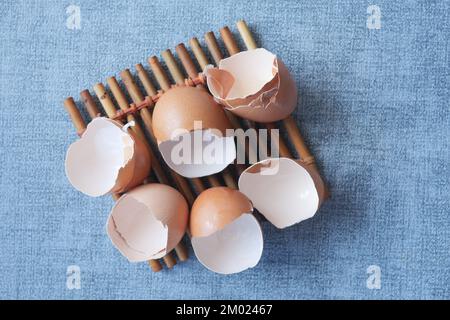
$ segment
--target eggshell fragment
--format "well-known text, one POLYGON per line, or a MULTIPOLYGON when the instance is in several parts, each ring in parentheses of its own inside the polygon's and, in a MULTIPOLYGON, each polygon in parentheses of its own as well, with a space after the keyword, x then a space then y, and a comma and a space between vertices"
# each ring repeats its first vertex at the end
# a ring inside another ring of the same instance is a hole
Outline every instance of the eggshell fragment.
POLYGON ((241 272, 249 268, 255 267, 261 258, 263 246, 263 240, 261 228, 258 222, 252 214, 245 213, 222 229, 207 237, 196 237, 192 238, 192 244, 196 255, 199 260, 205 267, 214 272, 222 274, 229 274, 241 272))
POLYGON ((262 48, 241 52, 220 61, 218 68, 206 67, 203 73, 206 77, 208 89, 217 101, 230 111, 243 118, 264 123, 276 121, 286 118, 295 109, 297 102, 297 90, 295 82, 283 62, 272 53, 262 48))
POLYGON ((286 158, 277 158, 275 159, 266 159, 251 166, 244 171, 241 175, 238 182, 239 190, 247 196, 252 202, 256 209, 278 228, 284 228, 300 222, 314 216, 325 196, 325 186, 317 171, 301 162, 286 158))
POLYGON ((172 88, 165 92, 155 105, 153 116, 153 126, 155 136, 158 142, 158 146, 163 158, 169 167, 181 175, 189 178, 207 176, 221 171, 236 158, 236 149, 233 135, 227 136, 226 130, 232 127, 224 111, 204 89, 195 87, 181 86, 172 88))
POLYGON ((190 225, 192 246, 197 257, 202 264, 211 271, 222 274, 228 274, 237 273, 256 266, 261 257, 263 248, 263 238, 260 225, 252 213, 253 209, 252 205, 248 198, 240 192, 226 187, 216 187, 208 189, 201 193, 194 203, 191 212, 190 225))
POLYGON ((167 163, 169 167, 181 175, 188 178, 202 177, 220 172, 229 164, 233 162, 236 157, 236 149, 234 137, 223 137, 219 134, 215 134, 213 130, 208 129, 204 130, 198 130, 187 132, 177 137, 173 140, 168 140, 159 144, 159 149, 165 162, 167 163))
POLYGON ((107 233, 115 247, 131 262, 145 261, 151 259, 157 259, 162 257, 172 250, 179 242, 182 238, 186 229, 188 217, 188 205, 185 199, 178 191, 171 187, 163 184, 148 184, 136 188, 122 196, 116 203, 109 216, 107 224, 107 233))
POLYGON ((122 124, 104 117, 100 117, 92 120, 88 125, 84 133, 80 139, 69 146, 66 156, 65 165, 66 175, 74 188, 85 194, 95 197, 110 193, 123 192, 141 183, 148 175, 151 166, 149 153, 145 144, 130 130, 126 133, 122 128, 122 124))

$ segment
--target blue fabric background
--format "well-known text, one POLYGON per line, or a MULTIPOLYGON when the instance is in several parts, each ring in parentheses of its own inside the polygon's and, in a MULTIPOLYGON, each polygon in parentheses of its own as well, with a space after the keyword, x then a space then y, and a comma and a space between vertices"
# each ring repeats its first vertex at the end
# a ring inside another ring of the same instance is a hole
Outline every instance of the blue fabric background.
POLYGON ((1 132, 0 211, 0 298, 54 298, 71 299, 86 298, 143 299, 272 298, 276 299, 343 298, 365 299, 388 298, 450 298, 449 107, 449 54, 450 6, 449 1, 272 1, 132 1, 113 4, 107 1, 10 1, 0 0, 0 128, 1 132), (296 77, 301 98, 295 116, 331 188, 332 197, 314 218, 281 231, 264 221, 265 247, 262 259, 256 268, 231 276, 220 276, 207 271, 194 257, 172 270, 152 274, 146 264, 129 264, 112 246, 103 228, 113 201, 108 197, 91 199, 75 191, 65 177, 63 165, 65 149, 77 137, 61 102, 68 95, 77 97, 81 90, 176 44, 229 24, 235 32, 234 22, 244 17, 258 36, 259 44, 278 54, 296 77), (66 27, 66 9, 71 3, 81 7, 81 30, 71 30, 66 27), (81 290, 66 289, 66 268, 73 264, 81 267, 81 290), (372 4, 381 7, 381 30, 370 30, 366 27, 367 7, 372 4), (366 287, 367 269, 371 264, 381 267, 381 290, 371 290, 366 287))

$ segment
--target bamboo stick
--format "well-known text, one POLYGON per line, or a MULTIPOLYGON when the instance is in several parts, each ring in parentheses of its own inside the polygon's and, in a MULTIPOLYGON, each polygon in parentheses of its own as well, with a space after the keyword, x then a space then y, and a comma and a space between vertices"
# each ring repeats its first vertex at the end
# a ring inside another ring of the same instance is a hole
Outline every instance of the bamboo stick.
MULTIPOLYGON (((189 78, 194 78, 198 75, 199 71, 196 66, 194 62, 191 58, 184 44, 182 42, 176 46, 176 51, 181 61, 183 67, 189 78)), ((228 167, 222 173, 222 177, 226 185, 231 188, 237 189, 236 181, 228 167)), ((220 186, 220 184, 214 175, 209 178, 212 187, 220 186), (216 183, 215 184, 211 183, 211 179, 214 179, 216 183)), ((204 87, 200 83, 198 86, 204 87)))
POLYGON ((177 263, 176 259, 174 257, 172 252, 169 252, 162 258, 168 269, 172 269, 177 263))
POLYGON ((189 53, 183 43, 181 43, 176 46, 176 52, 178 56, 181 61, 184 68, 187 74, 190 78, 195 78, 198 74, 199 72, 195 64, 191 58, 189 53))
MULTIPOLYGON (((220 62, 223 58, 223 54, 220 48, 217 40, 214 33, 210 31, 205 34, 205 41, 207 45, 208 49, 211 53, 215 64, 218 66, 220 62)), ((232 48, 232 50, 236 50, 237 46, 229 29, 228 28, 228 32, 222 28, 224 34, 226 34, 227 43, 226 47, 232 48), (231 43, 230 41, 231 40, 235 43, 231 43)), ((246 119, 240 119, 242 124, 248 128, 255 128, 254 122, 246 119)))
MULTIPOLYGON (((227 25, 219 30, 221 36, 227 50, 230 56, 231 56, 240 52, 240 50, 234 37, 227 25)), ((259 152, 257 159, 258 157, 261 161, 262 159, 261 154, 267 155, 267 145, 258 140, 258 145, 257 145, 259 152)), ((244 119, 243 121, 248 127, 252 128, 256 128, 255 122, 247 120, 244 119)), ((268 134, 269 132, 271 130, 268 130, 268 134)))
MULTIPOLYGON (((115 77, 109 77, 107 80, 109 87, 114 98, 119 106, 120 109, 124 111, 129 108, 129 104, 117 81, 115 77)), ((137 135, 140 138, 147 144, 147 147, 149 147, 144 133, 141 127, 137 122, 136 117, 132 114, 127 114, 127 122, 135 121, 136 125, 131 127, 131 128, 137 135)))
MULTIPOLYGON (((183 66, 185 70, 192 73, 187 75, 192 78, 194 78, 199 74, 196 72, 194 73, 195 66, 190 58, 188 53, 185 47, 178 45, 177 51, 183 51, 183 55, 180 58, 183 66)), ((162 54, 163 58, 166 57, 165 61, 170 73, 174 79, 178 77, 177 75, 181 75, 183 74, 176 63, 174 58, 172 54, 169 50, 165 50, 162 54)), ((231 188, 237 189, 235 182, 235 180, 228 169, 226 169, 222 172, 222 176, 227 186, 231 188)), ((207 180, 212 187, 216 187, 221 185, 216 175, 211 175, 207 177, 207 180)), ((184 75, 180 81, 180 85, 184 83, 184 75)))
MULTIPOLYGON (((98 83, 94 86, 94 90, 107 114, 111 118, 116 114, 116 110, 111 98, 107 93, 105 88, 102 83, 98 83)), ((149 145, 147 145, 152 163, 152 170, 155 174, 156 178, 163 183, 168 183, 163 173, 163 170, 158 162, 154 153, 149 145)))
POLYGON ((226 25, 225 27, 221 28, 219 32, 224 42, 226 48, 230 55, 230 56, 235 54, 239 52, 240 51, 238 46, 230 30, 226 25))
MULTIPOLYGON (((290 115, 282 121, 283 125, 285 128, 289 137, 293 144, 296 152, 300 159, 304 160, 304 163, 317 172, 318 170, 315 159, 306 144, 292 115, 290 115)), ((247 49, 253 49, 258 48, 252 34, 244 20, 237 21, 237 27, 243 39, 247 49)), ((329 189, 325 186, 325 199, 330 197, 329 189)), ((280 145, 281 148, 285 148, 280 145)))
MULTIPOLYGON (((288 116, 287 118, 282 121, 284 126, 286 129, 289 137, 293 143, 296 151, 300 158, 309 164, 315 166, 314 162, 314 158, 308 149, 292 116, 288 116)), ((237 21, 237 27, 243 39, 247 49, 256 49, 257 46, 252 34, 244 20, 237 21)))
MULTIPOLYGON (((89 91, 90 90, 84 89, 80 94, 80 96, 92 120, 100 115, 100 112, 94 100, 89 91)), ((116 201, 120 198, 120 194, 114 193, 112 196, 113 200, 116 201)))
POLYGON ((161 54, 164 61, 165 61, 171 75, 175 82, 175 83, 180 85, 184 84, 184 80, 185 78, 178 66, 172 53, 169 49, 165 50, 161 53, 161 54))
MULTIPOLYGON (((163 91, 168 91, 171 87, 171 85, 169 79, 167 75, 164 71, 157 57, 153 56, 148 59, 148 61, 151 69, 160 87, 163 91)), ((200 192, 205 189, 202 181, 198 178, 194 178, 189 180, 193 183, 195 189, 199 192, 200 192)))
MULTIPOLYGON (((149 75, 141 64, 136 64, 135 67, 137 71, 137 74, 140 80, 144 87, 144 89, 147 93, 148 96, 156 96, 158 93, 156 89, 150 79, 149 75)), ((149 108, 145 108, 141 110, 140 114, 144 124, 147 128, 148 133, 152 142, 155 146, 157 145, 156 138, 153 131, 152 116, 151 110, 149 108)), ((140 98, 139 96, 134 98, 140 98)))
POLYGON ((204 38, 208 48, 216 65, 218 65, 221 59, 222 61, 223 57, 223 56, 218 44, 217 40, 213 32, 211 31, 205 34, 204 38))
POLYGON ((69 97, 64 100, 64 104, 65 108, 69 115, 76 130, 78 135, 81 136, 81 135, 84 131, 86 129, 86 125, 83 118, 81 114, 77 108, 75 103, 72 97, 69 97))
MULTIPOLYGON (((127 68, 120 73, 120 75, 125 85, 125 86, 131 97, 134 103, 138 103, 144 100, 144 96, 139 88, 136 84, 131 73, 127 68)), ((171 171, 173 177, 177 185, 178 190, 184 195, 188 202, 191 207, 194 200, 194 196, 191 191, 188 184, 184 178, 175 173, 176 172, 171 171)), ((181 241, 175 248, 175 251, 179 257, 180 261, 184 261, 188 259, 187 250, 181 241)), ((146 108, 140 111, 142 117, 142 113, 148 113, 149 121, 150 125, 146 127, 150 134, 150 139, 154 139, 153 131, 153 127, 151 125, 151 118, 152 116, 150 111, 146 108)), ((158 180, 162 183, 170 184, 166 174, 162 170, 161 175, 161 179, 158 180)), ((145 70, 141 69, 140 72, 141 72, 140 76, 150 81, 148 75, 146 74, 145 70)), ((164 261, 170 269, 169 265, 174 265, 173 260, 168 257, 164 261)), ((157 140, 153 140, 152 143, 155 144, 157 140)), ((149 81, 149 83, 154 89, 153 85, 149 81)), ((158 162, 156 158, 155 158, 154 162, 158 162)))
POLYGON ((157 82, 162 90, 165 91, 169 90, 171 86, 168 78, 166 73, 164 71, 157 57, 153 56, 148 59, 148 61, 151 69, 155 77, 157 82))
MULTIPOLYGON (((159 181, 167 184, 168 182, 164 175, 161 167, 158 162, 156 157, 146 139, 145 135, 140 126, 136 121, 134 115, 127 115, 127 121, 135 121, 135 125, 131 128, 146 145, 151 158, 152 170, 159 181)), ((112 101, 103 84, 99 83, 94 86, 94 90, 106 112, 111 119, 116 113, 116 109, 112 101)), ((111 77, 107 80, 110 87, 112 94, 122 110, 126 110, 129 106, 125 96, 120 87, 115 77, 111 77)), ((173 257, 170 257, 170 251, 163 259, 167 267, 171 268, 175 265, 173 257)), ((154 265, 156 263, 149 262, 150 266, 154 265)))
MULTIPOLYGON (((125 68, 120 74, 121 77, 134 103, 138 103, 144 101, 144 96, 140 90, 137 86, 129 70, 125 68)), ((187 182, 183 177, 174 174, 173 177, 176 183, 179 190, 183 193, 190 204, 192 204, 194 198, 187 182)), ((169 180, 162 170, 160 182, 167 184, 169 184, 169 180)), ((153 132, 153 128, 151 124, 147 127, 147 131, 151 132, 150 136, 154 138, 153 132)), ((150 123, 151 123, 151 115, 148 109, 142 109, 141 112, 145 110, 149 113, 150 123)), ((157 162, 157 159, 155 155, 155 162, 157 162)), ((157 143, 154 139, 153 143, 157 143)))
MULTIPOLYGON (((169 70, 170 74, 176 82, 177 84, 182 85, 184 84, 184 80, 185 78, 183 74, 175 60, 173 55, 169 49, 162 51, 162 56, 169 70)), ((211 175, 207 177, 207 180, 212 187, 216 187, 221 185, 221 184, 215 175, 211 175)), ((198 183, 199 179, 193 179, 195 185, 197 189, 201 189, 201 187, 198 183)), ((157 68, 163 73, 161 66, 158 61, 157 68)), ((195 76, 191 77, 195 79, 195 76)))
MULTIPOLYGON (((147 72, 140 63, 135 66, 137 71, 137 75, 144 87, 144 89, 148 96, 153 96, 157 94, 157 90, 151 81, 149 76, 147 72)), ((134 102, 142 101, 144 96, 132 78, 132 76, 128 69, 121 73, 122 77, 126 86, 132 87, 136 88, 134 90, 140 93, 134 98, 136 99, 134 102), (130 80, 124 80, 126 79, 132 79, 130 80)), ((149 132, 152 143, 156 145, 157 141, 155 136, 153 132, 152 115, 152 111, 148 109, 143 109, 142 111, 146 110, 148 113, 148 119, 149 119, 147 128, 149 132)), ((191 193, 190 189, 186 188, 182 188, 184 194, 191 193)), ((174 176, 174 180, 177 174, 173 171, 168 171, 174 176)), ((193 195, 191 201, 188 201, 191 206, 193 202, 193 195)), ((163 73, 158 76, 166 77, 163 73)), ((166 85, 170 87, 170 83, 166 85)), ((180 177, 185 180, 181 175, 180 177)))
POLYGON ((98 83, 94 85, 94 91, 96 94, 106 114, 109 118, 113 118, 116 114, 116 109, 112 100, 108 94, 107 95, 106 89, 102 83, 98 83))
MULTIPOLYGON (((292 155, 289 149, 281 137, 279 137, 278 141, 275 141, 275 143, 278 148, 279 152, 279 156, 282 157, 288 158, 292 158, 292 155)), ((268 131, 269 136, 271 136, 271 130, 277 129, 274 123, 268 123, 265 125, 268 131)))
MULTIPOLYGON (((205 33, 205 38, 207 45, 208 49, 212 54, 215 64, 218 65, 223 56, 222 52, 219 47, 217 40, 213 32, 212 31, 205 33)), ((235 124, 235 128, 242 128, 242 124, 236 125, 241 122, 246 128, 255 129, 255 125, 253 121, 250 121, 246 119, 239 119, 234 115, 231 112, 227 111, 227 115, 231 122, 235 124)), ((256 147, 252 145, 246 140, 244 149, 249 160, 254 159, 258 159, 258 155, 257 151, 258 145, 262 148, 263 146, 257 143, 256 147)), ((226 47, 234 48, 231 50, 236 50, 237 46, 229 29, 222 28, 221 33, 226 34, 227 43, 226 47)), ((243 166, 237 166, 240 175, 244 170, 243 166)), ((193 54, 196 54, 195 50, 193 54)))
MULTIPOLYGON (((171 85, 168 77, 156 56, 153 56, 148 59, 150 66, 161 89, 165 91, 170 89, 171 85)), ((161 54, 169 59, 166 62, 168 66, 169 72, 174 72, 174 74, 171 74, 174 79, 177 78, 182 77, 183 80, 179 79, 178 78, 179 84, 184 84, 184 75, 183 77, 181 71, 175 61, 172 54, 167 49, 161 54)), ((193 185, 197 192, 205 190, 202 180, 199 178, 193 178, 189 180, 193 183, 193 185)), ((215 176, 208 176, 207 180, 211 186, 219 186, 220 183, 215 176)))
MULTIPOLYGON (((149 96, 153 96, 157 94, 157 91, 150 79, 150 78, 147 72, 141 64, 137 64, 136 67, 138 77, 144 87, 144 89, 149 96)), ((149 132, 150 138, 153 144, 156 144, 156 138, 154 135, 152 127, 152 115, 151 110, 147 109, 141 109, 141 116, 149 132)), ((185 246, 180 244, 175 247, 176 253, 180 261, 186 261, 188 258, 188 254, 187 250, 185 246)), ((187 199, 191 207, 194 200, 194 196, 189 193, 188 194, 184 193, 184 195, 187 199)), ((171 171, 173 175, 178 176, 175 172, 171 171)), ((178 178, 174 177, 175 181, 178 178)))
POLYGON ((89 91, 90 90, 84 89, 80 94, 80 96, 88 112, 89 116, 93 119, 101 115, 101 114, 92 96, 89 91))
POLYGON ((160 262, 157 260, 148 260, 147 263, 148 263, 150 267, 153 272, 158 272, 162 270, 162 266, 160 262))
POLYGON ((199 64, 202 71, 203 71, 204 67, 209 64, 208 60, 197 38, 195 37, 190 39, 189 44, 199 64))
MULTIPOLYGON (((156 80, 163 91, 168 91, 171 87, 170 81, 167 75, 163 69, 157 57, 153 56, 148 59, 149 63, 153 73, 155 76, 156 80)), ((205 188, 201 179, 197 178, 192 178, 194 179, 190 179, 193 184, 195 189, 199 192, 203 191, 205 188)), ((175 64, 171 64, 172 71, 176 66, 175 64)), ((181 72, 176 72, 179 73, 181 72)))
POLYGON ((296 151, 302 160, 307 164, 316 167, 315 160, 308 148, 303 138, 293 117, 290 116, 283 120, 283 124, 287 131, 296 151))
MULTIPOLYGON (((129 106, 124 93, 122 91, 115 77, 110 77, 107 81, 110 87, 111 91, 119 106, 122 110, 126 110, 129 106)), ((135 132, 139 132, 139 136, 143 138, 146 143, 150 153, 151 153, 151 157, 152 163, 157 163, 158 159, 157 158, 152 151, 151 147, 148 143, 142 130, 139 124, 137 122, 136 125, 131 128, 135 130, 135 132)), ((170 269, 176 264, 176 260, 172 257, 172 253, 168 252, 163 258, 164 262, 165 262, 167 267, 170 269)), ((159 173, 158 180, 163 183, 169 183, 162 170, 159 173)), ((127 122, 136 121, 135 116, 130 114, 131 115, 127 115, 127 122)), ((137 90, 134 88, 133 92, 136 96, 137 90)), ((132 82, 132 78, 130 76, 127 80, 132 82)), ((127 72, 122 72, 122 75, 126 73, 127 72)), ((127 85, 126 81, 124 85, 127 85)), ((130 83, 127 84, 130 86, 130 83)))
MULTIPOLYGON (((77 132, 81 132, 85 130, 86 128, 86 124, 81 116, 80 112, 79 111, 76 106, 72 97, 68 97, 64 102, 64 106, 65 106, 74 125, 77 131, 77 132)), ((159 261, 155 260, 150 260, 148 262, 153 272, 158 272, 162 270, 162 267, 159 261)))
MULTIPOLYGON (((183 43, 179 43, 176 48, 176 51, 188 76, 191 78, 193 78, 198 75, 199 71, 196 66, 194 62, 191 58, 187 49, 183 43)), ((194 43, 194 47, 192 47, 193 52, 195 57, 199 63, 201 69, 204 69, 205 66, 209 64, 209 62, 205 55, 196 38, 192 38, 189 43, 194 43)), ((236 179, 229 174, 225 174, 223 177, 225 184, 230 187, 237 189, 236 179)), ((234 128, 240 128, 241 126, 237 118, 226 110, 226 114, 234 128)), ((236 167, 239 176, 245 169, 245 166, 242 164, 237 164, 236 167)), ((249 152, 247 148, 245 148, 245 152, 249 152)))
POLYGON ((257 45, 245 21, 243 20, 241 20, 236 23, 239 32, 245 44, 248 49, 256 49, 257 47, 257 45))
POLYGON ((145 90, 149 96, 155 96, 157 93, 157 91, 144 67, 140 63, 135 65, 136 70, 139 78, 145 90))
MULTIPOLYGON (((110 118, 114 117, 116 113, 116 109, 113 102, 109 95, 108 95, 104 86, 102 83, 98 83, 94 86, 94 90, 108 117, 110 118)), ((97 107, 94 101, 87 90, 82 91, 82 96, 86 98, 86 102, 90 104, 88 108, 90 108, 93 114, 99 114, 97 107)), ((150 260, 148 261, 150 268, 151 266, 152 271, 157 272, 161 271, 162 269, 161 263, 157 260, 150 260)), ((120 195, 114 193, 113 198, 116 202, 120 196, 120 195)), ((153 159, 151 152, 151 149, 149 149, 151 159, 153 159)), ((152 164, 156 161, 152 161, 152 164)))

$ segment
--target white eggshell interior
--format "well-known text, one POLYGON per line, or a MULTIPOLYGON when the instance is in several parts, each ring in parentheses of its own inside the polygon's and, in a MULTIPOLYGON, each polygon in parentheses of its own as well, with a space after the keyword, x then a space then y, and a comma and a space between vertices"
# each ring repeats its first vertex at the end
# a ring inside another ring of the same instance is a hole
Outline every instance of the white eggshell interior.
POLYGON ((233 136, 227 137, 219 136, 209 129, 205 130, 195 130, 179 135, 175 139, 164 141, 159 143, 159 149, 165 162, 167 163, 169 167, 182 176, 189 178, 201 177, 211 175, 220 172, 236 159, 236 148, 233 136))
POLYGON ((131 137, 112 122, 104 118, 95 118, 88 126, 82 138, 70 145, 66 154, 65 169, 68 179, 74 188, 85 194, 95 197, 103 195, 109 192, 115 185, 120 169, 124 167, 132 157, 134 152, 134 142, 131 137))
POLYGON ((276 56, 272 53, 262 48, 244 51, 227 58, 220 61, 219 65, 219 69, 224 70, 232 74, 234 78, 233 86, 228 93, 226 99, 231 99, 242 98, 254 94, 262 89, 264 85, 271 81, 276 74, 273 69, 276 56))
POLYGON ((263 249, 263 239, 261 227, 255 217, 249 213, 245 213, 220 230, 206 237, 193 237, 191 240, 194 251, 198 259, 205 267, 214 272, 222 274, 230 274, 237 273, 256 266, 261 257, 263 249))
POLYGON ((147 206, 132 197, 126 197, 122 196, 117 202, 108 220, 107 231, 115 247, 131 262, 136 262, 159 258, 165 255, 168 238, 168 227, 159 220, 154 215, 147 206))
POLYGON ((243 172, 240 177, 238 182, 239 190, 247 196, 252 202, 255 208, 263 215, 274 225, 278 228, 284 228, 292 225, 314 216, 319 206, 319 196, 313 180, 309 173, 303 167, 293 160, 286 158, 280 158, 278 159, 267 159, 253 165, 243 172), (260 171, 253 173, 251 172, 255 166, 260 166, 260 171))

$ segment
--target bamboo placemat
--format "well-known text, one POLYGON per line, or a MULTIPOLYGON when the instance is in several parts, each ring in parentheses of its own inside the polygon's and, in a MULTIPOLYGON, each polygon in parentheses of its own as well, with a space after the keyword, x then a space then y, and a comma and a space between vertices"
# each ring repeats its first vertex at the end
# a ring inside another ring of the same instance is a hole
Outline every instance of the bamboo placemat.
MULTIPOLYGON (((169 48, 161 53, 170 75, 166 73, 159 59, 155 56, 149 57, 148 62, 152 73, 157 82, 157 86, 152 82, 149 71, 141 64, 136 64, 134 76, 128 68, 120 72, 120 79, 131 101, 129 101, 118 80, 113 76, 106 79, 107 87, 102 83, 98 83, 93 86, 93 91, 98 99, 98 104, 88 89, 81 91, 80 96, 90 119, 84 120, 73 98, 69 97, 64 100, 64 105, 71 119, 78 134, 82 134, 86 128, 86 123, 96 117, 104 115, 110 118, 126 122, 135 121, 136 125, 131 128, 146 144, 150 152, 152 164, 151 174, 145 182, 157 182, 172 185, 182 193, 191 207, 196 196, 209 187, 225 185, 231 188, 237 188, 237 178, 245 168, 244 164, 234 164, 227 167, 223 172, 203 178, 186 179, 170 169, 158 156, 158 149, 152 127, 152 111, 154 104, 164 91, 175 85, 203 86, 199 73, 208 64, 217 64, 224 57, 235 54, 241 51, 233 34, 227 25, 218 31, 227 53, 222 52, 214 32, 210 31, 206 33, 204 37, 206 46, 213 61, 209 61, 208 56, 197 38, 189 39, 190 53, 183 43, 178 44, 175 48, 177 59, 169 48), (136 80, 140 81, 143 91, 139 87, 136 80)), ((290 116, 279 123, 259 124, 235 117, 231 112, 226 112, 234 128, 265 128, 269 131, 275 128, 280 128, 286 131, 289 142, 280 138, 278 144, 280 157, 294 157, 302 159, 305 164, 317 171, 314 158, 308 149, 294 119, 290 116)), ((154 272, 162 270, 164 263, 169 269, 176 265, 177 261, 184 261, 188 259, 188 252, 182 240, 174 250, 160 260, 153 260, 147 261, 154 272)), ((245 21, 241 20, 236 23, 238 33, 247 49, 255 49, 257 46, 253 36, 245 21)), ((248 158, 258 159, 257 148, 266 148, 259 143, 257 147, 249 145, 245 146, 248 158)), ((112 196, 116 201, 120 195, 116 194, 112 196)))

